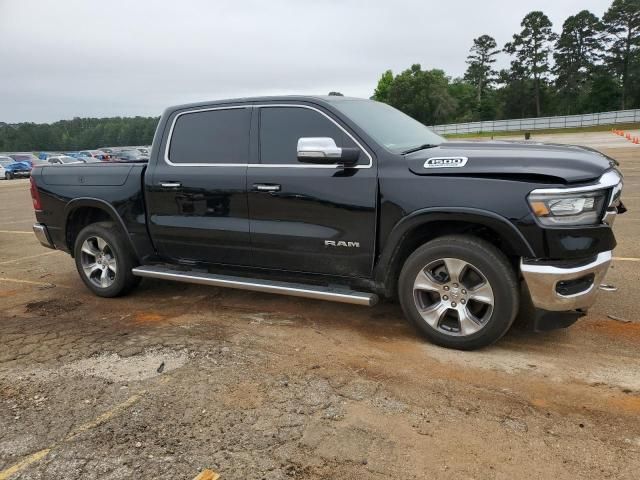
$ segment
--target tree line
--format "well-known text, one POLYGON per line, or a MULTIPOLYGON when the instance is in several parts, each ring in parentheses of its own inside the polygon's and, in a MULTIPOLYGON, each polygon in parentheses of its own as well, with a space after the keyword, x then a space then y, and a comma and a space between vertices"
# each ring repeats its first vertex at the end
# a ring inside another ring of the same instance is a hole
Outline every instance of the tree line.
POLYGON ((395 76, 390 69, 383 73, 372 98, 390 104, 428 125, 484 120, 578 114, 640 107, 640 0, 614 0, 601 19, 586 9, 565 19, 560 33, 554 32, 552 22, 542 11, 532 11, 525 16, 521 23, 521 30, 500 49, 492 36, 485 34, 474 39, 466 62, 468 66, 463 77, 453 79, 440 69, 424 69, 417 63, 395 76), (510 68, 495 70, 496 58, 501 52, 510 56, 510 68))
POLYGON ((71 151, 113 146, 151 145, 159 117, 115 117, 113 118, 75 118, 71 120, 64 120, 49 124, 22 123, 18 124, 0 124, 0 152, 21 151, 71 151))

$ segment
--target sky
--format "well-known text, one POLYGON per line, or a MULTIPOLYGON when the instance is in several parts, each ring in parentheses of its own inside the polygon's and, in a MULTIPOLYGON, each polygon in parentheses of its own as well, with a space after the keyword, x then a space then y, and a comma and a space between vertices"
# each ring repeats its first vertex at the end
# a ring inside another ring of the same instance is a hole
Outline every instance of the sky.
MULTIPOLYGON (((134 116, 158 116, 166 106, 188 102, 261 95, 301 94, 326 94, 331 90, 358 97, 371 97, 381 73, 390 68, 395 74, 418 62, 425 68, 441 68, 454 77, 463 75, 473 38, 490 33, 501 47, 519 30, 522 18, 531 10, 542 10, 550 17, 558 33, 566 17, 587 8, 600 17, 611 4, 611 0, 457 0, 449 1, 414 0, 157 0, 0 0, 0 122, 49 122, 76 117, 134 116)), ((508 56, 501 55, 498 66, 508 67, 508 56)))

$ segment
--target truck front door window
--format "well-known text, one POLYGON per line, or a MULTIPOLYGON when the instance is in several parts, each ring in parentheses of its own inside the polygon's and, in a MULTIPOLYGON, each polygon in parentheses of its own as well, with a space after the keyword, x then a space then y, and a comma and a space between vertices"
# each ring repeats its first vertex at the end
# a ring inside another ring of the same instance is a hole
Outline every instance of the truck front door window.
MULTIPOLYGON (((299 138, 312 137, 325 137, 332 138, 338 147, 358 148, 357 144, 341 129, 322 114, 312 109, 299 107, 262 107, 260 111, 260 158, 262 164, 280 165, 285 164, 298 164, 297 155, 297 146, 299 138)), ((368 158, 363 154, 360 163, 367 164, 368 158)))

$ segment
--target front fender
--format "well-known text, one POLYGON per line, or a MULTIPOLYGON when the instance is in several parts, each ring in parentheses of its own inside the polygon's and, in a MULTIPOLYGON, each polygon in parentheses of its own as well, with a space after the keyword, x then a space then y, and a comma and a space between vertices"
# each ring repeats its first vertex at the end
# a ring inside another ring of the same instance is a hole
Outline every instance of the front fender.
POLYGON ((375 283, 384 284, 390 272, 393 272, 394 262, 401 249, 402 244, 416 228, 435 222, 456 222, 483 226, 495 232, 519 257, 535 257, 535 253, 530 244, 523 235, 511 221, 493 212, 480 209, 463 207, 434 207, 417 210, 413 212, 400 220, 393 228, 385 241, 374 271, 375 283))

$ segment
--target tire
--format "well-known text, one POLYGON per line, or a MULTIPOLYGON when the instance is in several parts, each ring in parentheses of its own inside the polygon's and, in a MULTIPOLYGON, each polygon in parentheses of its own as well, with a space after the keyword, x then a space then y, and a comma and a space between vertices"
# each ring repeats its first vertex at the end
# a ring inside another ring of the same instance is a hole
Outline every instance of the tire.
POLYGON ((112 222, 100 222, 89 225, 81 230, 75 241, 74 252, 76 267, 81 278, 87 287, 95 294, 102 297, 115 297, 124 295, 136 287, 141 280, 130 272, 137 264, 132 250, 119 227, 112 222))
POLYGON ((13 174, 9 172, 6 172, 5 174, 5 178, 6 180, 10 180, 13 179, 13 174))
POLYGON ((418 248, 406 261, 401 271, 398 284, 399 299, 405 315, 430 341, 440 346, 463 350, 473 350, 487 346, 497 341, 509 330, 516 316, 519 305, 519 285, 514 271, 507 259, 496 247, 479 238, 461 235, 451 235, 433 240, 418 248))

